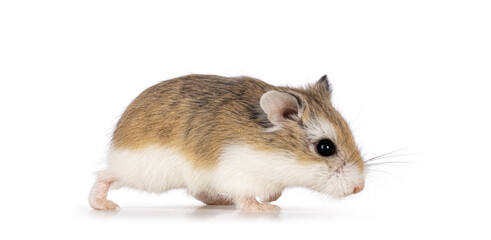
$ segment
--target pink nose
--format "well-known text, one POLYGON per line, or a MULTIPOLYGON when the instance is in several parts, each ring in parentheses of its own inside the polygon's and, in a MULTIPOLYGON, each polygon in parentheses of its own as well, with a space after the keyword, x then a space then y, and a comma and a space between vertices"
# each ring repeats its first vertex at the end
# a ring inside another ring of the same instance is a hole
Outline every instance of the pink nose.
POLYGON ((364 185, 363 183, 359 185, 354 188, 353 193, 354 194, 356 194, 360 192, 364 189, 364 185))

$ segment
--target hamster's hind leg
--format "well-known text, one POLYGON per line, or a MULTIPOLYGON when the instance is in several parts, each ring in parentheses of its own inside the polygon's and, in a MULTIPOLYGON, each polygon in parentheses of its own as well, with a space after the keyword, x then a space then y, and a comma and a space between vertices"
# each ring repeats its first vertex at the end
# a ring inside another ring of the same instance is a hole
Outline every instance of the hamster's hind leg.
POLYGON ((89 197, 89 203, 92 208, 96 210, 114 210, 118 208, 120 207, 115 203, 107 199, 107 195, 110 188, 110 185, 116 180, 112 177, 98 177, 91 190, 89 197))
POLYGON ((232 205, 235 203, 234 202, 225 196, 218 194, 213 194, 206 192, 201 192, 196 194, 195 193, 195 198, 208 205, 232 205))

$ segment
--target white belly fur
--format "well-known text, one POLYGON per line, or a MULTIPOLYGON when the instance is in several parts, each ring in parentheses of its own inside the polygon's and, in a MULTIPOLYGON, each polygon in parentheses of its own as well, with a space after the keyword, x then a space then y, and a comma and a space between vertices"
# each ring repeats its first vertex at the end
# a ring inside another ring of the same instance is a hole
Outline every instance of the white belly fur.
POLYGON ((107 169, 97 173, 100 175, 113 177, 116 181, 111 185, 115 188, 126 187, 157 193, 177 188, 187 188, 189 192, 193 194, 201 192, 221 193, 233 198, 248 196, 265 197, 278 192, 289 186, 304 186, 326 166, 309 164, 301 164, 293 157, 288 155, 257 151, 246 145, 229 145, 224 148, 219 159, 218 165, 208 169, 201 169, 193 168, 191 161, 187 159, 177 150, 165 147, 150 147, 138 150, 114 149, 109 152, 107 160, 107 169))

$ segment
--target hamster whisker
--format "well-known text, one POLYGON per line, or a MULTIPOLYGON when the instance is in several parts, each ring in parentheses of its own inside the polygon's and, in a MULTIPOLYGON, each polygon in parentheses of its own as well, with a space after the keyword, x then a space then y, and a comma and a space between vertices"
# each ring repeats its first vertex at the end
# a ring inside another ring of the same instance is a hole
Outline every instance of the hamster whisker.
POLYGON ((395 155, 385 156, 382 157, 372 158, 366 161, 365 160, 365 164, 374 163, 372 162, 377 162, 379 160, 390 158, 402 157, 407 156, 412 156, 415 154, 399 154, 395 155))
POLYGON ((347 169, 348 169, 355 165, 356 163, 357 162, 352 162, 347 166, 344 167, 347 169))
POLYGON ((403 156, 408 154, 403 154, 392 155, 390 154, 394 154, 399 152, 405 149, 398 149, 393 151, 392 151, 382 154, 379 155, 371 158, 367 160, 365 160, 365 163, 376 160, 381 159, 385 157, 396 156, 403 156))
POLYGON ((371 173, 375 172, 379 172, 390 175, 391 173, 391 172, 379 169, 370 168, 366 168, 366 173, 364 174, 368 174, 372 175, 371 173))
POLYGON ((386 162, 378 162, 366 164, 364 165, 367 167, 380 165, 395 164, 408 164, 413 163, 415 162, 401 161, 388 161, 386 162))
POLYGON ((386 156, 392 154, 396 153, 402 150, 395 150, 393 151, 387 152, 371 158, 368 160, 366 161, 370 161, 371 159, 375 159, 377 158, 386 156))

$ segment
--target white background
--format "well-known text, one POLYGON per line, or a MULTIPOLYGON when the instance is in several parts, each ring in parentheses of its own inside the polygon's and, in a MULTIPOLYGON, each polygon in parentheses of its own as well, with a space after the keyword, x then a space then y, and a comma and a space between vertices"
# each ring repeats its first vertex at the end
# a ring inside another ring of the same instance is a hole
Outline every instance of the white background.
POLYGON ((473 239, 490 239, 490 128, 491 9, 486 1, 297 1, 249 1, 242 2, 224 1, 175 1, 171 4, 158 1, 0 1, 0 192, 1 239, 26 239, 30 237, 49 237, 53 239, 180 239, 185 237, 243 239, 259 238, 282 239, 439 239, 446 237, 473 239), (208 208, 179 190, 156 196, 127 189, 110 192, 109 197, 123 208, 118 212, 96 212, 88 207, 87 196, 94 179, 92 173, 103 167, 104 157, 114 125, 129 102, 146 88, 160 81, 191 73, 215 74, 228 76, 249 75, 273 84, 298 86, 315 81, 327 73, 334 88, 334 103, 351 123, 356 137, 368 158, 394 150, 407 155, 384 160, 404 162, 381 165, 368 175, 366 189, 358 195, 338 201, 300 188, 289 190, 275 203, 284 209, 280 214, 240 214, 232 208, 208 208))

